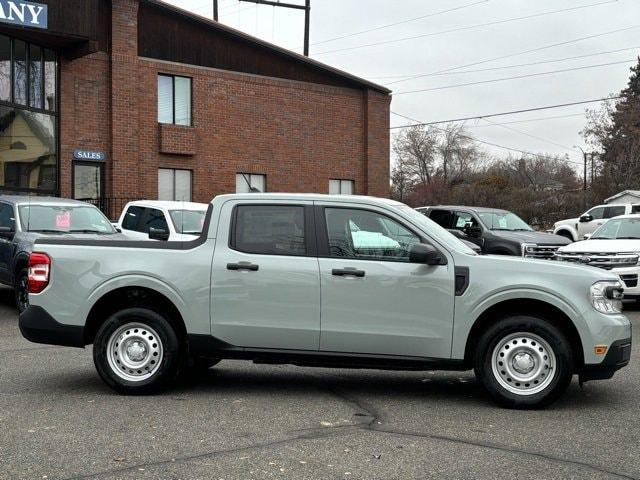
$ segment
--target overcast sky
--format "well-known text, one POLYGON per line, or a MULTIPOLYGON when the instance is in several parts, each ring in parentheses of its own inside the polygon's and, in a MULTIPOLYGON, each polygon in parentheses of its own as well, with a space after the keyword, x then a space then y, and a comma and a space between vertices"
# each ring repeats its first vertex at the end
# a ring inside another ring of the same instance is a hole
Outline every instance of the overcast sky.
MULTIPOLYGON (((312 0, 311 39, 311 57, 315 59, 387 86, 394 91, 392 111, 426 122, 453 119, 600 98, 617 92, 625 86, 632 66, 640 52, 640 0, 312 0), (572 71, 503 81, 412 93, 401 93, 574 68, 590 67, 572 71), (496 68, 532 63, 537 64, 503 69, 496 68), (439 75, 432 74, 457 68, 439 75), (394 23, 399 25, 376 29, 394 23)), ((469 132, 478 139, 528 151, 568 155, 572 161, 582 161, 582 155, 572 146, 584 144, 578 132, 584 127, 584 105, 491 118, 490 122, 501 123, 547 118, 543 120, 495 126, 482 119, 465 122, 469 132)), ((235 0, 219 0, 220 22, 284 47, 302 52, 304 15, 302 11, 262 6, 235 0)), ((211 18, 213 0, 165 0, 170 3, 211 18)), ((392 115, 392 127, 412 123, 392 115)), ((504 155, 507 151, 486 146, 493 154, 504 155)), ((282 0, 303 5, 305 0, 282 0)))

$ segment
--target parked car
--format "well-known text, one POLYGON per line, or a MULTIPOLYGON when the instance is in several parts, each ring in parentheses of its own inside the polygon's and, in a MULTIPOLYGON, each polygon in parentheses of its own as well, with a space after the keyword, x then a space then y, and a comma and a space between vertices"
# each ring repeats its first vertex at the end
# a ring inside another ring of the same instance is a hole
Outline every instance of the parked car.
POLYGON ((556 251, 559 247, 570 243, 564 237, 534 230, 519 217, 513 213, 505 210, 478 207, 456 206, 438 206, 436 207, 424 207, 416 209, 459 238, 474 243, 480 247, 483 253, 488 254, 521 256, 540 259, 553 259, 556 251))
POLYGON ((155 240, 184 241, 191 241, 195 239, 201 234, 208 205, 199 203, 164 201, 135 201, 127 204, 124 208, 119 220, 115 225, 123 233, 130 238, 138 240, 150 239, 155 240))
POLYGON ((640 215, 633 214, 616 217, 607 221, 594 232, 590 239, 574 243, 561 248, 557 251, 557 259, 566 262, 578 263, 601 268, 619 276, 624 284, 624 298, 629 299, 640 300, 640 287, 638 283, 638 277, 640 273, 640 215))
POLYGON ((246 194, 217 196, 208 211, 202 236, 191 242, 106 241, 55 238, 39 239, 29 259, 30 307, 19 317, 22 334, 32 342, 79 347, 92 344, 94 361, 101 378, 116 391, 128 394, 152 393, 170 384, 184 366, 207 367, 223 359, 246 359, 258 363, 413 370, 474 370, 481 383, 498 402, 513 407, 543 406, 560 396, 576 373, 582 381, 609 378, 630 360, 631 322, 620 313, 622 286, 617 276, 600 269, 509 257, 478 256, 452 235, 410 207, 391 200, 365 197, 281 194, 246 194), (356 232, 370 232, 369 240, 356 246, 356 232))
POLYGON ((579 217, 560 221, 554 224, 553 233, 567 238, 572 241, 578 241, 584 239, 586 235, 591 234, 609 219, 621 215, 627 215, 633 213, 640 213, 640 205, 630 204, 621 204, 617 205, 599 205, 590 209, 579 217))
POLYGON ((94 238, 115 235, 116 231, 105 216, 94 206, 81 202, 67 199, 0 195, 0 283, 14 287, 16 306, 21 313, 28 307, 28 258, 35 240, 44 236, 62 236, 79 235, 85 238, 94 238))

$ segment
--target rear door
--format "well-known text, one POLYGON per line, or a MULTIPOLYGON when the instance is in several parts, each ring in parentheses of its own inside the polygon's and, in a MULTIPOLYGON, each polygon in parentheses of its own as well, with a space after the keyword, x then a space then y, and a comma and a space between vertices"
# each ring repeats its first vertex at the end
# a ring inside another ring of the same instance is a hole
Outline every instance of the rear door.
POLYGON ((318 248, 321 279, 322 301, 321 351, 441 358, 450 358, 453 321, 454 295, 454 263, 450 257, 447 265, 435 266, 409 263, 409 250, 414 243, 429 242, 400 218, 384 210, 373 207, 339 207, 328 203, 319 205, 316 211, 316 225, 318 229, 318 248))
POLYGON ((320 285, 318 261, 316 254, 312 202, 306 201, 289 202, 283 201, 255 202, 230 200, 222 206, 212 269, 212 336, 234 346, 294 350, 318 350, 320 330, 320 285))

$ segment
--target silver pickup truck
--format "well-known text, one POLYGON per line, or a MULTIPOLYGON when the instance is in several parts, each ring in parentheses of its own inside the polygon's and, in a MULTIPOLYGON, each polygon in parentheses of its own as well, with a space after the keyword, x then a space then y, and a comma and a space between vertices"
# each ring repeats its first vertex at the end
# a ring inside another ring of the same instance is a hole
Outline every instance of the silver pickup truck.
POLYGON ((622 287, 619 278, 600 269, 504 256, 479 256, 444 229, 406 205, 389 200, 361 197, 284 194, 248 194, 217 196, 210 205, 201 237, 193 242, 166 242, 53 239, 39 239, 29 260, 30 307, 20 316, 20 329, 25 337, 34 342, 83 348, 92 344, 95 366, 102 379, 119 393, 136 394, 155 392, 170 384, 179 373, 189 368, 207 368, 223 359, 246 359, 258 363, 407 370, 473 370, 493 399, 506 406, 525 408, 548 404, 562 394, 575 374, 583 381, 608 378, 630 361, 631 323, 621 312, 622 287))

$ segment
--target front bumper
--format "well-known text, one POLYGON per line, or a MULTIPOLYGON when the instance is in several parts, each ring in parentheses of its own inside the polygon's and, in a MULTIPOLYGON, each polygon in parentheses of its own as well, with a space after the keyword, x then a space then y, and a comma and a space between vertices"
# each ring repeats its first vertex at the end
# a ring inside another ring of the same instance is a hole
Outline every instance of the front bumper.
POLYGON ((609 271, 612 273, 619 276, 623 284, 625 298, 636 298, 640 297, 640 267, 636 266, 631 267, 614 268, 609 271))
POLYGON ((58 322, 45 310, 42 307, 31 305, 19 316, 19 327, 22 334, 27 340, 35 343, 64 346, 84 348, 85 344, 84 339, 84 328, 80 326, 63 325, 58 322))
POLYGON ((631 338, 616 341, 611 344, 603 361, 599 364, 589 364, 585 365, 579 375, 581 383, 591 380, 600 380, 612 378, 616 371, 626 366, 630 361, 632 341, 631 338))

